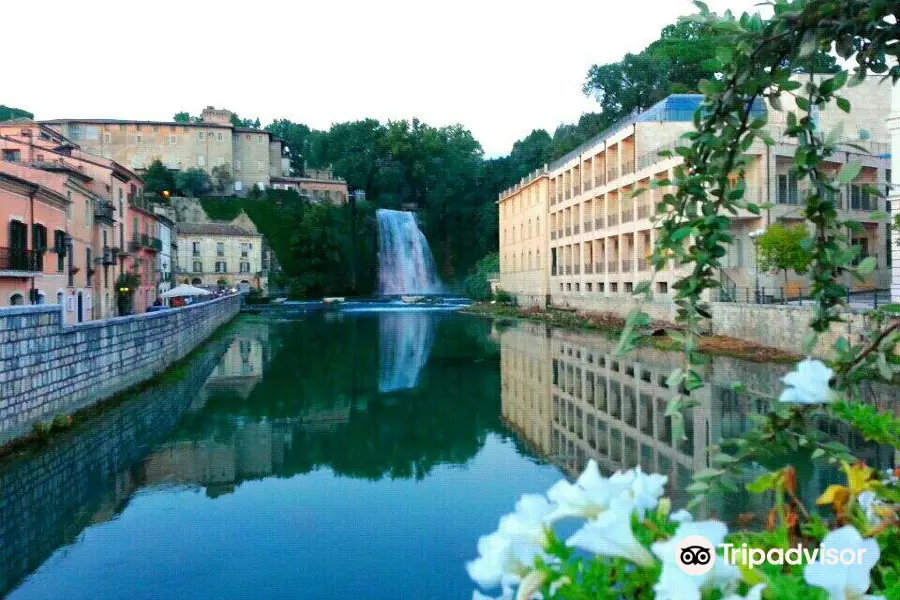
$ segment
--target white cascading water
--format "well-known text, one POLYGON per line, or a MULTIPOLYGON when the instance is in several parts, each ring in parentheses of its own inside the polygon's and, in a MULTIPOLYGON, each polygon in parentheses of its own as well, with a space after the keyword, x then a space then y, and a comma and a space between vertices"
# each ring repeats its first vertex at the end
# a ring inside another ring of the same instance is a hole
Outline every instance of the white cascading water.
POLYGON ((379 315, 379 392, 384 393, 413 388, 417 385, 422 370, 428 360, 434 341, 436 318, 434 314, 422 310, 384 312, 379 315))
POLYGON ((376 211, 379 239, 378 260, 379 294, 384 295, 426 295, 443 293, 444 289, 437 273, 433 256, 427 240, 417 225, 414 214, 410 212, 382 209, 376 211))

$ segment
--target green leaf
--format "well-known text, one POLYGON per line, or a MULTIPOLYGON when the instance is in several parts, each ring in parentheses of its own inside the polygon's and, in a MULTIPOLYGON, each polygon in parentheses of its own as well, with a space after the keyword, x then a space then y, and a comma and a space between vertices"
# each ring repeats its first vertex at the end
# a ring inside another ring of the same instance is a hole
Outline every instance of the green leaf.
POLYGON ((733 58, 733 51, 731 47, 727 46, 721 46, 716 49, 716 57, 721 63, 726 64, 732 62, 733 58))
POLYGON ((825 451, 824 450, 820 448, 816 448, 811 455, 811 459, 815 460, 825 455, 825 451))
POLYGON ((854 163, 847 163, 843 165, 838 175, 838 181, 843 184, 849 183, 859 175, 862 167, 861 163, 854 163))
POLYGON ((900 313, 900 304, 888 304, 880 307, 883 311, 891 313, 900 313))
POLYGON ((683 226, 676 230, 671 236, 671 240, 674 242, 680 242, 688 237, 694 233, 693 227, 689 226, 683 226))
POLYGON ((685 491, 692 495, 700 494, 708 492, 710 488, 709 484, 701 481, 697 481, 686 487, 685 491))
POLYGON ((749 492, 758 494, 770 490, 774 489, 777 477, 777 473, 766 473, 752 482, 747 484, 746 488, 749 492))
POLYGON ((875 269, 877 265, 876 257, 871 256, 864 259, 859 265, 856 269, 858 273, 863 274, 871 274, 875 269))
POLYGON ((846 113, 850 113, 851 109, 851 103, 846 98, 840 97, 836 97, 835 100, 838 107, 846 113))

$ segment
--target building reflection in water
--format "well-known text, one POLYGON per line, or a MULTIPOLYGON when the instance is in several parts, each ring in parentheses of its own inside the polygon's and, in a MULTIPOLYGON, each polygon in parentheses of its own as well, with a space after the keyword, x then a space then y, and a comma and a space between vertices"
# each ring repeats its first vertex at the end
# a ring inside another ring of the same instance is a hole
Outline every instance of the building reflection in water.
MULTIPOLYGON (((505 422, 536 452, 562 468, 570 477, 576 477, 592 457, 606 473, 639 465, 646 471, 668 475, 668 492, 674 496, 690 484, 694 472, 711 466, 710 446, 745 433, 751 426, 750 414, 765 412, 770 400, 781 391, 780 377, 787 371, 787 366, 750 363, 730 358, 714 358, 705 368, 708 385, 692 394, 697 405, 683 412, 686 440, 673 439, 672 418, 665 413, 672 394, 665 384, 669 374, 680 365, 681 355, 645 348, 627 357, 615 357, 616 341, 597 336, 554 330, 538 324, 522 323, 495 332, 501 343, 502 413, 505 422), (731 390, 730 381, 743 381, 749 392, 740 394, 731 390)), ((870 465, 882 468, 893 467, 894 455, 890 448, 869 444, 838 422, 821 422, 821 428, 847 445, 870 465)), ((808 500, 834 480, 835 472, 811 465, 803 495, 808 500)), ((741 492, 725 506, 708 506, 708 511, 733 515, 755 510, 758 499, 741 492)), ((871 400, 882 406, 892 394, 891 388, 872 388, 871 400)))
POLYGON ((379 392, 384 393, 415 388, 422 370, 427 362, 433 346, 437 317, 434 313, 424 310, 404 310, 402 311, 389 311, 379 314, 379 392))

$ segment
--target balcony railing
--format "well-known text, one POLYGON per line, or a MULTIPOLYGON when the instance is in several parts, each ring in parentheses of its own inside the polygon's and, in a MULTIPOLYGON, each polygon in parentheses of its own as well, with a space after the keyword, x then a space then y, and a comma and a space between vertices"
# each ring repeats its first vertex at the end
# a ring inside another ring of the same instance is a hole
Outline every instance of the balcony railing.
POLYGON ((595 265, 595 270, 597 274, 601 274, 605 272, 604 267, 604 263, 602 262, 597 262, 595 265))
POLYGON ((584 224, 584 232, 588 232, 592 231, 593 223, 589 220, 585 220, 583 226, 584 224))
POLYGON ((585 274, 592 274, 593 272, 593 266, 595 266, 591 263, 587 263, 589 264, 585 264, 584 269, 585 274))
POLYGON ((612 227, 618 225, 619 219, 618 215, 614 213, 613 214, 609 214, 607 217, 607 225, 608 227, 612 227))
POLYGON ((572 190, 568 189, 566 190, 565 191, 565 199, 567 200, 571 198, 571 191, 572 190))
POLYGON ((633 173, 635 169, 635 165, 633 160, 622 161, 622 175, 633 173))
POLYGON ((581 268, 580 264, 576 264, 573 268, 574 268, 574 274, 579 276, 581 268))
POLYGON ((622 273, 629 273, 633 272, 633 263, 632 259, 623 259, 622 264, 622 273))
POLYGON ((557 236, 557 235, 556 231, 551 231, 550 235, 550 239, 553 240, 555 240, 557 236))
POLYGON ((604 185, 606 181, 603 175, 602 174, 595 176, 594 181, 595 188, 596 187, 600 187, 604 185))
POLYGON ((571 229, 571 227, 567 226, 566 228, 565 226, 565 234, 566 236, 570 236, 572 234, 571 229))
POLYGON ((608 261, 607 264, 607 272, 610 273, 618 273, 619 270, 617 261, 608 261))
POLYGON ((580 225, 577 224, 573 226, 573 233, 574 235, 578 235, 580 232, 580 225))
POLYGON ((595 225, 595 229, 599 230, 603 228, 604 227, 603 223, 603 219, 604 218, 600 217, 595 219, 594 224, 595 225))
POLYGON ((619 177, 618 167, 612 167, 607 170, 607 182, 613 181, 619 177))
POLYGON ((622 211, 622 223, 630 222, 634 220, 634 214, 633 209, 628 208, 622 211))
POLYGON ((572 273, 572 266, 570 265, 566 265, 565 267, 565 271, 567 275, 571 275, 572 273))
POLYGON ((648 218, 650 215, 650 208, 651 208, 649 204, 642 204, 637 207, 637 215, 639 219, 648 218))
POLYGON ((111 224, 115 222, 115 208, 113 204, 109 202, 101 200, 99 200, 94 203, 94 216, 97 221, 104 222, 111 224))
POLYGON ((157 252, 162 251, 162 241, 158 238, 153 237, 146 234, 137 235, 136 233, 133 237, 129 245, 131 251, 136 251, 142 248, 153 250, 157 252))
POLYGON ((43 271, 43 251, 25 249, 23 248, 10 248, 0 247, 0 271, 9 271, 19 273, 37 273, 43 271))
POLYGON ((590 178, 586 178, 584 182, 584 190, 587 191, 591 190, 593 187, 593 183, 591 179, 590 178))
POLYGON ((650 269, 650 260, 646 258, 642 258, 637 260, 638 271, 646 271, 650 269))
POLYGON ((579 184, 574 184, 572 188, 572 193, 573 197, 578 196, 581 192, 581 185, 579 184))

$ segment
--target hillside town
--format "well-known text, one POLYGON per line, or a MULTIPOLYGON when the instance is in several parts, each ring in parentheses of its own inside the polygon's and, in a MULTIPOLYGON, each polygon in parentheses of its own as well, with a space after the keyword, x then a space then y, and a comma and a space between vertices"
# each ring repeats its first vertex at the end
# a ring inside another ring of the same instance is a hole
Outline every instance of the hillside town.
POLYGON ((244 196, 270 188, 294 191, 309 201, 343 205, 348 199, 347 184, 326 169, 311 170, 302 177, 292 176, 283 142, 265 130, 233 126, 230 111, 206 107, 199 122, 184 123, 109 119, 59 119, 39 121, 24 117, 0 122, 0 215, 10 224, 0 232, 0 306, 62 304, 67 324, 144 312, 154 305, 167 304, 160 296, 179 284, 188 284, 215 292, 256 290, 261 295, 268 294, 268 272, 278 264, 252 220, 242 213, 226 223, 208 218, 196 200, 174 197, 174 190, 163 195, 145 193, 142 173, 156 160, 174 173, 198 168, 212 175, 215 169, 227 168, 233 185, 223 195, 244 196))

